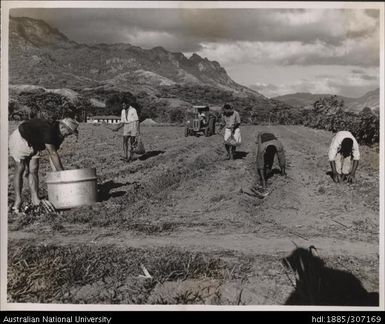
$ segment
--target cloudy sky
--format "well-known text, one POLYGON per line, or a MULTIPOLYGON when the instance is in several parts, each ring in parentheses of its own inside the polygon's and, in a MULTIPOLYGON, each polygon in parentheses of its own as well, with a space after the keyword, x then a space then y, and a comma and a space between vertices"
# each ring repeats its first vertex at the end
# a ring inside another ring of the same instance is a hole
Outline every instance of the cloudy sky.
POLYGON ((189 57, 193 52, 212 60, 218 61, 235 81, 255 89, 269 97, 296 92, 329 93, 339 94, 351 97, 358 97, 369 91, 379 87, 379 10, 351 9, 347 10, 335 9, 173 9, 160 8, 155 9, 15 9, 11 10, 11 16, 24 16, 42 19, 57 28, 69 38, 81 43, 128 43, 145 48, 161 46, 170 51, 183 53, 189 57))

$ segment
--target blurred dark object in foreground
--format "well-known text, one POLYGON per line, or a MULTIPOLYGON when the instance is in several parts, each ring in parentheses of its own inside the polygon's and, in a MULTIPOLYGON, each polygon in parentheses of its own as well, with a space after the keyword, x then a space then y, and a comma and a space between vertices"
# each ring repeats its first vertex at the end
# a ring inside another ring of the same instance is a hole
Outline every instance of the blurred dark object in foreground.
POLYGON ((295 276, 295 289, 291 294, 286 301, 285 305, 323 305, 346 306, 379 306, 379 294, 375 292, 369 293, 362 285, 360 281, 351 273, 347 271, 337 270, 326 267, 324 261, 317 255, 315 247, 311 246, 309 249, 299 248, 295 249, 290 255, 282 260, 284 267, 291 270, 295 276))

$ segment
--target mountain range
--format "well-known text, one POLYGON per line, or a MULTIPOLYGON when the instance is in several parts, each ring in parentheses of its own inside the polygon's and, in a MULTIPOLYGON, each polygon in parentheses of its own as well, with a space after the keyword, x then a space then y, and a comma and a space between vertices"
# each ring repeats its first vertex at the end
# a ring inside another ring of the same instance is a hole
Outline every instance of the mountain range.
MULTIPOLYGON (((370 108, 374 111, 379 111, 379 101, 380 95, 379 88, 371 91, 358 98, 353 98, 341 96, 336 96, 340 99, 343 99, 345 108, 345 110, 351 112, 358 113, 366 107, 370 108)), ((321 97, 330 97, 332 94, 323 94, 301 93, 294 93, 275 97, 271 99, 273 99, 281 101, 287 104, 297 108, 311 106, 321 97)))
POLYGON ((62 33, 41 20, 24 17, 11 17, 9 29, 10 59, 10 84, 31 84, 46 87, 76 87, 85 88, 101 86, 110 87, 135 93, 145 91, 151 94, 156 93, 158 87, 175 85, 198 86, 206 85, 227 91, 231 91, 240 96, 250 95, 259 97, 263 97, 261 94, 235 82, 230 78, 224 68, 216 61, 211 61, 196 54, 188 58, 183 53, 172 53, 161 47, 145 49, 128 44, 98 44, 94 45, 80 44, 70 40, 62 33))

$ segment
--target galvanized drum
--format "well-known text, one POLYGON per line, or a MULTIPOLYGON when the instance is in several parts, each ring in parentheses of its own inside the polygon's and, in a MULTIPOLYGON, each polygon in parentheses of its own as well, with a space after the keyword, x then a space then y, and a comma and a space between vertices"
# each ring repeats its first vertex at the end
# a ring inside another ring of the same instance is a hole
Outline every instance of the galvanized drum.
POLYGON ((84 205, 90 205, 97 202, 97 185, 96 168, 85 168, 81 169, 67 170, 55 172, 49 172, 47 175, 48 199, 53 204, 56 209, 67 209, 84 205))

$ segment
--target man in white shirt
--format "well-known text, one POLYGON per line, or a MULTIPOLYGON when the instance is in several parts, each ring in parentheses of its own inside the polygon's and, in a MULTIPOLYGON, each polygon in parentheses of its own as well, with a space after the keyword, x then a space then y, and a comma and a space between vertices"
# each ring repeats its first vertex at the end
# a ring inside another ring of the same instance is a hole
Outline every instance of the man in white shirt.
POLYGON ((332 170, 332 177, 335 182, 340 183, 346 180, 348 182, 355 182, 355 175, 358 165, 360 157, 359 146, 356 140, 352 134, 348 131, 339 131, 333 138, 329 149, 328 156, 329 160, 332 170))
POLYGON ((241 122, 239 113, 233 109, 233 107, 229 104, 225 104, 223 108, 223 113, 222 118, 221 129, 225 128, 224 137, 224 142, 227 153, 227 159, 233 160, 234 158, 236 147, 237 146, 241 145, 241 139, 240 124, 241 122))
POLYGON ((120 124, 118 126, 114 131, 118 131, 119 129, 123 127, 123 143, 124 161, 128 162, 131 161, 133 153, 132 154, 133 147, 140 133, 139 126, 139 120, 136 109, 130 105, 125 104, 127 103, 122 103, 121 120, 120 124), (128 144, 130 144, 130 148, 128 148, 128 144))

